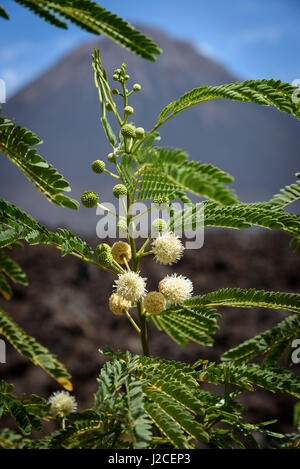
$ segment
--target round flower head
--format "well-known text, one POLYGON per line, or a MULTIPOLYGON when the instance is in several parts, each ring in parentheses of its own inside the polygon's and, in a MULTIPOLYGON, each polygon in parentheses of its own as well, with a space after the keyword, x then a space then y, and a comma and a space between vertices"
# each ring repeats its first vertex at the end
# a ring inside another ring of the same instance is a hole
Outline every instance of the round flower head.
POLYGON ((69 414, 77 410, 77 404, 75 398, 66 391, 57 391, 49 398, 48 402, 51 406, 50 409, 52 414, 56 417, 61 417, 61 418, 65 417, 69 414))
POLYGON ((121 241, 117 241, 119 242, 114 243, 111 250, 111 253, 115 261, 116 261, 120 264, 125 264, 124 257, 128 262, 131 258, 131 248, 129 244, 125 242, 121 241))
POLYGON ((165 298, 173 304, 181 304, 185 301, 190 298, 193 290, 193 285, 191 281, 187 278, 181 275, 173 274, 165 277, 159 284, 159 291, 163 294, 165 298))
POLYGON ((81 201, 84 206, 88 208, 92 208, 97 205, 98 201, 98 197, 99 198, 97 193, 93 191, 87 191, 83 193, 81 197, 81 201))
POLYGON ((153 252, 155 256, 155 260, 162 264, 170 265, 175 262, 176 262, 181 258, 184 248, 182 244, 180 239, 170 232, 167 232, 160 235, 154 240, 152 244, 153 248, 153 252))
POLYGON ((126 124, 121 127, 121 134, 124 136, 122 137, 134 138, 135 136, 135 128, 130 124, 126 124))
POLYGON ((142 278, 139 274, 131 271, 121 274, 120 274, 115 282, 116 289, 116 293, 128 301, 135 302, 141 299, 145 295, 146 291, 146 279, 142 278))
POLYGON ((95 160, 91 165, 92 170, 97 174, 101 174, 105 169, 105 162, 101 160, 95 160))
POLYGON ((127 224, 126 220, 122 219, 118 222, 117 226, 118 232, 119 232, 121 236, 127 236, 128 233, 132 236, 135 230, 135 226, 134 222, 131 221, 127 229, 127 224))
POLYGON ((160 218, 156 218, 152 223, 152 229, 155 234, 161 233, 166 231, 167 227, 167 224, 165 220, 160 218))
POLYGON ((131 303, 115 293, 114 293, 110 296, 109 301, 109 307, 112 313, 116 315, 121 315, 125 314, 125 310, 129 309, 131 305, 131 303))
POLYGON ((127 189, 125 185, 121 184, 118 184, 113 187, 113 195, 117 198, 123 197, 127 195, 127 189))
POLYGON ((163 293, 152 291, 154 292, 150 292, 145 296, 144 301, 144 306, 146 311, 150 314, 158 314, 165 310, 166 304, 166 300, 162 294, 163 293))
POLYGON ((158 197, 153 199, 154 206, 159 210, 163 210, 161 211, 167 210, 169 209, 170 201, 168 197, 166 196, 161 196, 163 197, 158 197))

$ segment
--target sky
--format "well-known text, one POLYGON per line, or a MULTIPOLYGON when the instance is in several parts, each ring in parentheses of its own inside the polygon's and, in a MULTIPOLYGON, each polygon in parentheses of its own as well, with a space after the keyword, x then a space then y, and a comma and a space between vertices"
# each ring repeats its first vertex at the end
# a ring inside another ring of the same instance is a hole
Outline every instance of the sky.
MULTIPOLYGON (((300 79, 300 55, 299 51, 300 37, 300 0, 216 0, 212 1, 198 0, 153 0, 149 1, 131 0, 100 0, 100 4, 133 24, 152 26, 163 30, 173 37, 190 40, 199 51, 222 64, 241 79, 272 78, 290 82, 300 79)), ((5 81, 8 97, 44 72, 75 47, 86 41, 94 40, 95 36, 71 25, 67 31, 54 27, 11 0, 0 0, 0 4, 9 12, 10 21, 0 18, 0 79, 5 81)))

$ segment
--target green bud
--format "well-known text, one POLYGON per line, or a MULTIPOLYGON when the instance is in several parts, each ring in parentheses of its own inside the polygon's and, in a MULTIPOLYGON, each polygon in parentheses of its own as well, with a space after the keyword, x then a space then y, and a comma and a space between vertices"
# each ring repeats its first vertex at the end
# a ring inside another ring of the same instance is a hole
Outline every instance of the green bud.
POLYGON ((124 78, 126 79, 124 80, 129 80, 130 78, 130 77, 127 73, 124 78))
POLYGON ((154 220, 152 224, 152 228, 154 232, 156 232, 160 233, 166 231, 167 227, 167 224, 165 220, 160 218, 154 220))
POLYGON ((113 91, 111 91, 113 95, 118 95, 119 93, 119 91, 115 88, 113 89, 111 90, 113 91))
POLYGON ((114 163, 116 163, 117 159, 117 155, 116 155, 113 153, 109 153, 107 157, 109 162, 114 163))
POLYGON ((83 193, 81 197, 81 201, 84 206, 88 208, 92 208, 97 205, 98 199, 99 197, 97 193, 93 191, 87 191, 83 193))
POLYGON ((124 136, 122 137, 134 138, 135 136, 135 130, 133 126, 129 124, 124 124, 121 129, 121 134, 124 136))
POLYGON ((134 113, 134 109, 130 106, 126 106, 124 109, 124 115, 127 116, 132 115, 134 113))
POLYGON ((142 139, 144 136, 145 131, 144 130, 142 127, 139 127, 135 129, 135 137, 139 139, 142 139))
POLYGON ((109 253, 111 252, 111 248, 108 244, 104 243, 99 244, 96 248, 96 252, 97 256, 101 253, 103 252, 107 252, 109 253))
POLYGON ((119 75, 121 73, 121 69, 115 69, 114 72, 114 74, 119 75))
POLYGON ((113 257, 111 253, 106 251, 102 251, 104 252, 99 253, 98 258, 98 263, 103 266, 106 267, 113 265, 114 261, 113 257))
POLYGON ((106 106, 106 110, 109 112, 113 111, 113 108, 110 102, 107 102, 106 106))
POLYGON ((101 174, 105 169, 105 162, 101 160, 95 160, 91 165, 92 170, 97 174, 101 174))
POLYGON ((127 195, 127 187, 122 184, 118 184, 113 187, 113 195, 117 198, 119 198, 127 195))
POLYGON ((128 227, 127 228, 127 224, 126 220, 122 219, 118 222, 117 226, 118 232, 123 236, 127 236, 128 233, 132 236, 135 230, 135 224, 132 220, 130 223, 128 227))
POLYGON ((141 91, 141 85, 137 83, 133 85, 133 89, 136 93, 137 92, 141 91))
POLYGON ((113 80, 118 81, 119 79, 119 75, 115 74, 113 74, 113 80))

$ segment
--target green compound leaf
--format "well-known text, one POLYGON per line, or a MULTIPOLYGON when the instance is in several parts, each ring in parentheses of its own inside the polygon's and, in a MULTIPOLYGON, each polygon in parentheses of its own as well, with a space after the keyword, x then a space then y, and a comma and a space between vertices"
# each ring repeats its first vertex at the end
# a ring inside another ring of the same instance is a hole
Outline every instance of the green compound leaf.
POLYGON ((268 365, 276 365, 281 356, 290 345, 292 341, 300 336, 300 315, 297 314, 289 316, 274 327, 248 340, 229 350, 222 355, 222 360, 227 361, 231 361, 237 363, 245 363, 249 361, 254 357, 268 353, 268 355, 263 362, 268 365))
POLYGON ((64 19, 78 26, 87 31, 98 35, 103 34, 124 47, 145 59, 152 61, 156 60, 155 55, 162 53, 155 43, 149 38, 133 27, 123 19, 91 0, 14 0, 30 10, 54 26, 67 29, 67 24, 63 21, 64 19))
POLYGON ((3 117, 0 117, 0 151, 12 161, 12 162, 43 195, 52 203, 77 210, 79 206, 78 202, 64 195, 63 192, 71 191, 70 185, 57 170, 48 163, 38 154, 36 149, 30 147, 43 143, 33 132, 16 125, 11 121, 3 117))
POLYGON ((57 360, 56 356, 49 353, 48 349, 41 345, 32 337, 27 335, 22 328, 20 328, 4 310, 0 308, 0 334, 4 336, 20 354, 26 357, 30 360, 37 366, 39 366, 66 389, 68 390, 72 390, 72 383, 69 381, 70 375, 62 364, 57 360))
POLYGON ((162 110, 158 118, 158 124, 162 124, 175 115, 182 111, 202 102, 208 101, 219 98, 223 98, 234 101, 251 102, 265 106, 273 106, 280 111, 294 115, 299 119, 300 117, 300 104, 293 97, 293 96, 298 87, 279 81, 263 79, 264 80, 250 80, 217 86, 202 86, 184 94, 176 101, 171 103, 162 110))

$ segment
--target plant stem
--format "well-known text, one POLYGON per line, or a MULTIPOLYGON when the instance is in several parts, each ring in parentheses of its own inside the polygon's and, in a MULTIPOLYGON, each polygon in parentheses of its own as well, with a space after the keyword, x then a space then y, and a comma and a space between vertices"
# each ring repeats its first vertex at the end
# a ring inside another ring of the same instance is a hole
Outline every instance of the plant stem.
MULTIPOLYGON (((144 313, 142 300, 138 300, 137 307, 138 312, 140 329, 140 337, 144 356, 148 356, 150 355, 149 351, 148 338, 147 326, 146 317, 144 313)), ((136 252, 136 247, 134 239, 129 234, 128 239, 131 247, 132 253, 132 267, 134 272, 139 272, 139 259, 136 252)), ((130 212, 131 202, 129 194, 127 194, 127 227, 129 227, 132 217, 130 212)))
POLYGON ((148 336, 146 318, 143 311, 143 305, 141 299, 137 304, 138 313, 139 317, 139 321, 141 330, 140 338, 141 336, 141 342, 143 350, 143 355, 146 356, 150 356, 149 349, 148 340, 148 336))
POLYGON ((141 334, 141 331, 137 324, 136 324, 134 320, 131 316, 129 312, 126 310, 125 312, 126 316, 134 327, 138 333, 139 334, 141 334))

